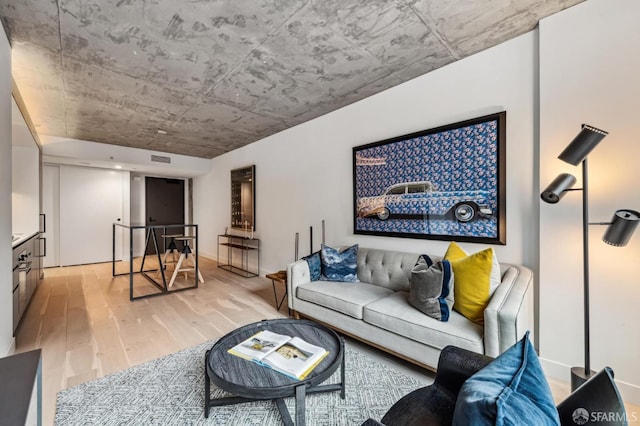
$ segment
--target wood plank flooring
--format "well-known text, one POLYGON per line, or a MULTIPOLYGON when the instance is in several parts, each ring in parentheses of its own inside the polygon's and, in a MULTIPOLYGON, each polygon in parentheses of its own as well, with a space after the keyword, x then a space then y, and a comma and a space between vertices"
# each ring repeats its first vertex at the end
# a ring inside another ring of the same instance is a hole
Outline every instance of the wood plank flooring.
MULTIPOLYGON (((260 320, 287 316, 286 301, 280 312, 275 309, 271 281, 263 277, 244 278, 216 267, 216 262, 200 256, 200 266, 205 282, 196 289, 129 302, 129 275, 112 277, 111 263, 45 269, 45 278, 40 284, 16 332, 16 349, 18 353, 41 347, 43 352, 43 425, 53 425, 56 396, 59 391, 195 345, 219 337, 240 326, 260 320)), ((373 357, 410 376, 433 378, 432 373, 348 338, 349 343, 373 357)), ((557 401, 564 399, 569 392, 567 384, 551 381, 551 388, 557 401)), ((148 293, 154 290, 143 277, 137 274, 135 282, 136 294, 148 293)), ((626 412, 640 414, 640 407, 628 404, 626 412)), ((175 287, 192 285, 181 277, 175 287)), ((283 285, 277 283, 278 296, 284 291, 283 285)), ((127 265, 118 265, 121 270, 126 270, 127 265)))
MULTIPOLYGON (((110 263, 46 269, 45 275, 16 333, 16 351, 22 352, 38 348, 43 349, 43 424, 53 424, 56 395, 58 391, 195 345, 219 337, 240 326, 267 318, 286 317, 287 308, 283 305, 281 313, 275 310, 271 281, 263 277, 246 279, 218 268, 213 261, 200 257, 200 268, 205 280, 197 289, 129 302, 129 276, 112 277, 110 263)), ((138 274, 134 286, 143 288, 151 286, 138 274)), ((284 288, 280 283, 277 294, 282 294, 284 288)))

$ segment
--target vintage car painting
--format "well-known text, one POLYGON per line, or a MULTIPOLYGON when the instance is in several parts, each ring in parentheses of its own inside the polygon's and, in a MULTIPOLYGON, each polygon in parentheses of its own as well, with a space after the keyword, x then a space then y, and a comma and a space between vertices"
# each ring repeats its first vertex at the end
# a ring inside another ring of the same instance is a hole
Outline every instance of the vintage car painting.
POLYGON ((357 211, 358 217, 367 217, 374 216, 383 221, 387 220, 392 216, 396 217, 403 216, 427 216, 440 217, 461 222, 468 222, 480 218, 489 218, 493 213, 488 203, 490 192, 483 190, 453 191, 437 191, 433 184, 427 181, 399 183, 388 187, 384 193, 378 196, 362 197, 357 200, 357 211))

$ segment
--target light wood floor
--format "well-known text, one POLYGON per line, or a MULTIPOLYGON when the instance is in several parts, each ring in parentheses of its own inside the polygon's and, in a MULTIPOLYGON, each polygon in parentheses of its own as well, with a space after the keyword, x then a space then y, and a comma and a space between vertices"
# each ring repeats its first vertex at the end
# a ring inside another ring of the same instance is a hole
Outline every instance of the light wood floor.
MULTIPOLYGON (((275 310, 271 281, 263 277, 245 279, 216 267, 215 262, 200 257, 200 266, 205 282, 197 289, 129 302, 129 276, 112 277, 111 263, 48 269, 16 333, 16 351, 22 352, 38 348, 43 349, 43 421, 45 425, 53 424, 57 391, 220 337, 239 326, 264 319, 286 316, 287 308, 283 306, 280 313, 275 310)), ((149 287, 144 278, 137 274, 135 287, 149 287)), ((278 285, 278 295, 285 290, 278 285)))
MULTIPOLYGON (((53 425, 56 396, 58 391, 219 337, 240 326, 260 320, 287 316, 286 301, 279 313, 275 308, 271 281, 263 277, 244 278, 216 267, 215 261, 200 257, 200 266, 205 282, 196 289, 129 302, 129 276, 112 277, 111 263, 45 269, 45 278, 40 284, 16 333, 16 349, 18 353, 41 347, 43 352, 43 425, 53 425)), ((431 380, 432 373, 359 343, 348 339, 349 343, 406 374, 431 380)), ((566 384, 551 382, 555 400, 561 400, 570 392, 566 384)), ((137 274, 135 283, 136 293, 141 294, 151 290, 145 279, 137 274)), ((640 407, 628 405, 627 412, 640 414, 640 407)), ((284 290, 282 284, 276 284, 279 297, 284 290)), ((182 277, 176 284, 177 288, 186 285, 182 277)))

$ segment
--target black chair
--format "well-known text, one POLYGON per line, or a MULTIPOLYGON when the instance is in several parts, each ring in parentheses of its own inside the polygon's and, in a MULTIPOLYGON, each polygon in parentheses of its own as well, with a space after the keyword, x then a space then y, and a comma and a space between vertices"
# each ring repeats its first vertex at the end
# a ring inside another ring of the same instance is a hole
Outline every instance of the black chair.
MULTIPOLYGON (((391 407, 379 422, 369 418, 362 426, 416 426, 451 425, 457 396, 465 380, 491 362, 492 358, 452 346, 447 346, 441 352, 435 379, 432 385, 418 389, 404 396, 391 407)), ((599 425, 627 425, 624 405, 613 379, 613 371, 606 367, 596 375, 573 392, 557 406, 562 425, 585 424, 574 421, 573 416, 583 414, 597 419, 599 425), (586 411, 575 411, 579 409, 586 411)))

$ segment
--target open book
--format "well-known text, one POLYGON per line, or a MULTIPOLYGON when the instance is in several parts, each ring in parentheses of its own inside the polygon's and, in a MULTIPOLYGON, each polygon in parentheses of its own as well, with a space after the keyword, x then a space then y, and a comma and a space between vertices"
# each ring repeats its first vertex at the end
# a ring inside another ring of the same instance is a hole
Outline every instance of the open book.
POLYGON ((292 337, 271 332, 267 330, 263 330, 228 350, 229 353, 273 369, 295 379, 304 379, 320 362, 329 353, 323 348, 309 343, 297 337, 292 337))

